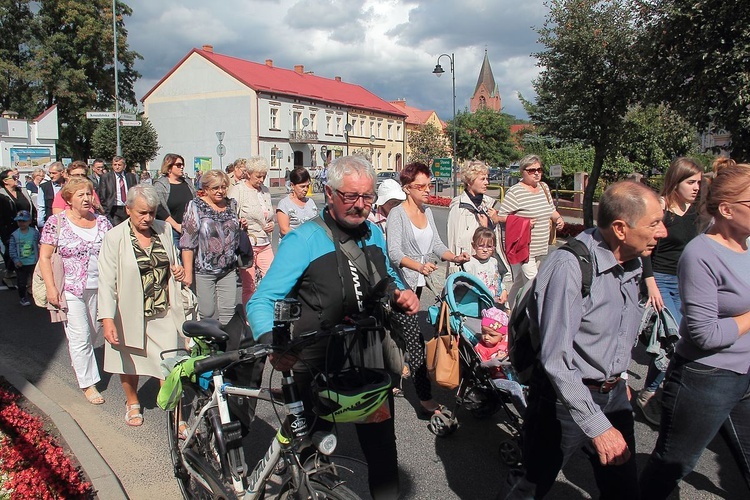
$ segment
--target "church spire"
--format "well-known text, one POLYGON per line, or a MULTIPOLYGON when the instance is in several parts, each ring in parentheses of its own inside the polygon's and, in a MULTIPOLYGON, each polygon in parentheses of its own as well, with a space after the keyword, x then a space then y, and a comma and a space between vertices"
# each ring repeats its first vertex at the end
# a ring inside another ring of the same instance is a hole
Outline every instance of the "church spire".
POLYGON ((490 64, 486 47, 483 61, 475 89, 474 94, 470 100, 470 105, 471 113, 481 108, 489 108, 499 112, 501 108, 501 99, 499 93, 499 88, 496 83, 494 77, 490 64))

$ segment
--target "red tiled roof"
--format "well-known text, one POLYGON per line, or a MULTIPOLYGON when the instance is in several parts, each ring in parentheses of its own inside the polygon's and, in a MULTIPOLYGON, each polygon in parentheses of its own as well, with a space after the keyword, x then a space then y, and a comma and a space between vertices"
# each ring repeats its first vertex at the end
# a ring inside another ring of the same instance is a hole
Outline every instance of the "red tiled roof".
POLYGON ((142 98, 142 103, 157 88, 186 60, 194 53, 203 57, 254 90, 311 99, 366 110, 376 111, 392 115, 406 116, 405 112, 383 100, 361 86, 336 80, 276 67, 265 64, 257 63, 196 48, 189 53, 142 98))
POLYGON ((58 104, 54 104, 48 108, 35 118, 34 117, 33 121, 36 122, 40 121, 55 109, 56 109, 57 105, 58 104))
POLYGON ((393 105, 403 109, 408 115, 405 121, 407 124, 416 125, 423 125, 427 123, 427 121, 434 112, 434 110, 423 110, 407 105, 404 100, 390 101, 393 105))

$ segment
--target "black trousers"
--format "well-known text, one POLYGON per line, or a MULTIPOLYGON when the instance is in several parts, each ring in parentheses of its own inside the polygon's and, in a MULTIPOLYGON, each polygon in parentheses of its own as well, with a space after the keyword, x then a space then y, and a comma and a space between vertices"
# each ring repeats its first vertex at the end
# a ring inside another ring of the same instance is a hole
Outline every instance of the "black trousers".
POLYGON ((637 480, 635 438, 632 408, 627 398, 625 382, 621 381, 608 395, 591 390, 593 401, 601 408, 613 427, 621 432, 631 453, 631 458, 625 464, 616 466, 600 464, 598 455, 591 441, 573 420, 569 412, 558 399, 549 381, 544 377, 544 381, 532 382, 523 430, 523 457, 524 469, 509 473, 506 499, 542 499, 551 489, 559 472, 573 453, 582 449, 591 463, 596 483, 600 491, 600 498, 631 500, 640 498, 637 480))

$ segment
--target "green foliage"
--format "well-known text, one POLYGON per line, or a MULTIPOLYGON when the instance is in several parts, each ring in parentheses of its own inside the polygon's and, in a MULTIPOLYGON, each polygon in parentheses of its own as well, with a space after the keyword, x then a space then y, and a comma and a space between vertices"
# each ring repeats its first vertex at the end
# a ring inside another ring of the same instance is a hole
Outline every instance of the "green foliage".
POLYGON ((408 132, 409 156, 408 163, 415 162, 420 162, 426 165, 430 166, 433 159, 446 157, 450 156, 449 139, 438 127, 432 124, 426 124, 418 127, 416 130, 408 132))
POLYGON ((494 167, 506 166, 519 157, 510 136, 510 124, 507 116, 490 109, 483 108, 473 113, 466 111, 457 113, 455 122, 449 122, 447 133, 449 137, 453 134, 453 127, 456 126, 457 144, 456 156, 460 159, 476 159, 481 160, 494 167))
POLYGON ((750 2, 728 2, 724 0, 641 0, 639 9, 643 32, 636 49, 644 55, 643 73, 649 89, 648 96, 653 103, 667 102, 701 130, 726 130, 732 133, 732 156, 740 160, 750 159, 750 44, 750 2))
MULTIPOLYGON (((138 119, 142 121, 142 125, 137 127, 120 127, 122 155, 128 165, 133 166, 139 164, 143 167, 149 161, 155 159, 159 150, 157 133, 148 119, 140 115, 138 119)), ((91 142, 93 157, 112 158, 116 152, 116 125, 114 120, 100 120, 92 135, 91 142)))
POLYGON ((523 139, 522 144, 525 154, 536 154, 541 158, 547 174, 551 165, 561 165, 563 172, 561 179, 561 189, 574 189, 574 173, 579 172, 590 173, 593 166, 594 154, 593 148, 586 146, 579 141, 563 143, 555 138, 533 134, 527 134, 523 139))
MULTIPOLYGON (((84 118, 87 110, 105 110, 114 108, 114 35, 112 31, 112 0, 41 0, 33 4, 39 7, 32 12, 28 9, 31 2, 20 0, 0 0, 0 20, 3 30, 0 54, 0 71, 5 70, 8 77, 0 85, 0 94, 3 106, 14 108, 25 118, 32 117, 54 104, 58 105, 60 140, 57 147, 60 155, 86 159, 90 156, 89 138, 96 124, 84 118)), ((119 93, 121 101, 136 106, 133 84, 140 75, 133 69, 134 62, 142 56, 128 49, 127 35, 122 17, 131 15, 132 11, 125 3, 117 2, 117 25, 119 93)))
POLYGON ((632 10, 620 0, 550 0, 550 10, 543 27, 538 30, 540 43, 546 48, 536 55, 543 70, 533 84, 538 97, 532 116, 533 121, 539 125, 542 133, 550 134, 563 139, 580 141, 594 149, 594 158, 589 182, 584 195, 584 222, 587 227, 593 226, 593 195, 606 157, 610 155, 622 133, 626 111, 634 100, 637 83, 635 73, 637 54, 631 49, 637 35, 632 21, 632 10))

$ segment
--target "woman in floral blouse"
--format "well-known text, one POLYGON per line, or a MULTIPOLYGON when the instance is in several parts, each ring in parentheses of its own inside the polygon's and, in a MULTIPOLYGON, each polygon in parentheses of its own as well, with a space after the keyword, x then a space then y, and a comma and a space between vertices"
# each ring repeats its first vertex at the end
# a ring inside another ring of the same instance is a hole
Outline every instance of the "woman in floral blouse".
POLYGON ((64 311, 67 317, 63 323, 68 342, 69 353, 79 386, 90 403, 97 405, 104 403, 104 399, 98 391, 95 384, 100 381, 100 373, 95 359, 92 336, 97 335, 100 330, 97 321, 98 257, 104 236, 112 227, 106 217, 91 213, 93 198, 93 184, 89 179, 73 177, 61 189, 62 197, 68 208, 50 217, 44 227, 41 237, 40 257, 41 273, 46 285, 48 303, 64 311), (56 249, 62 259, 64 274, 63 290, 58 290, 52 270, 51 258, 56 249))
POLYGON ((225 197, 230 180, 223 171, 213 170, 203 174, 201 183, 204 194, 188 203, 183 219, 180 245, 185 273, 184 283, 189 287, 194 281, 200 317, 218 319, 223 325, 227 324, 233 315, 235 306, 239 301, 238 292, 238 280, 236 251, 239 245, 240 220, 237 215, 236 201, 225 197))

